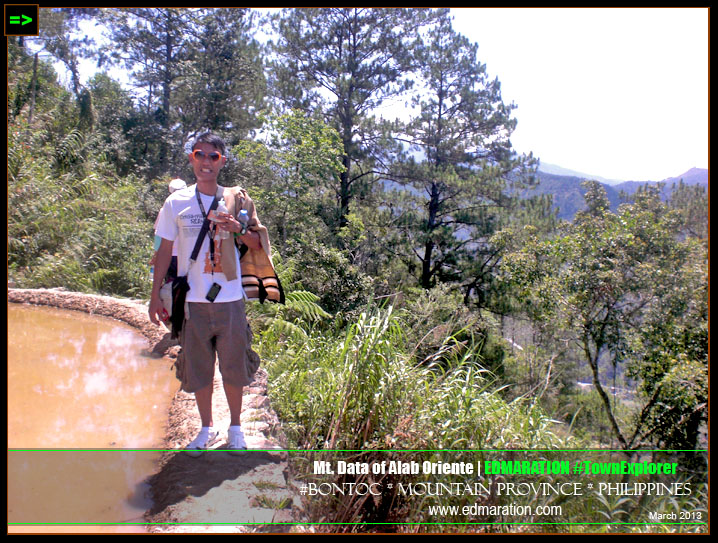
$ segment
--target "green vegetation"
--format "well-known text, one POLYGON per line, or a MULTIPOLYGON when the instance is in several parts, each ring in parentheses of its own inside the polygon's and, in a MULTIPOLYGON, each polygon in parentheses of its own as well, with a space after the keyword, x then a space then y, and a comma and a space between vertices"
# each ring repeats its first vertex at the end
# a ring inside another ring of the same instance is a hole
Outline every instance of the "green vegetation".
MULTIPOLYGON (((514 107, 502 103, 498 82, 477 59, 477 48, 453 30, 446 10, 292 9, 274 16, 276 43, 262 46, 253 38, 260 22, 250 9, 42 9, 40 38, 8 38, 8 269, 10 282, 19 287, 54 287, 143 299, 149 295, 153 223, 174 176, 192 181, 183 146, 192 135, 210 128, 229 142, 232 154, 220 181, 247 187, 271 236, 276 268, 287 294, 287 305, 253 305, 249 311, 258 350, 268 371, 271 398, 293 448, 306 449, 309 462, 334 449, 357 450, 363 462, 403 449, 401 460, 437 461, 441 450, 462 450, 463 461, 479 462, 487 449, 542 449, 582 448, 647 449, 694 449, 706 446, 708 348, 707 196, 704 190, 680 184, 666 202, 655 189, 640 190, 615 212, 597 182, 584 185, 586 209, 568 221, 558 221, 550 197, 518 198, 533 186, 536 160, 514 152, 508 140, 515 126, 514 107), (82 56, 130 69, 135 95, 101 71, 83 85, 77 67, 82 56), (102 21, 117 46, 111 50, 69 37, 79 20, 102 21), (374 108, 400 96, 417 106, 417 116, 403 124, 374 117, 374 108), (60 84, 50 61, 61 61, 71 74, 68 89, 60 84)), ((423 509, 393 493, 374 500, 316 503, 316 517, 351 523, 346 529, 365 530, 373 523, 435 522, 423 509)), ((571 500, 572 512, 602 511, 608 518, 645 518, 645 512, 670 510, 669 497, 653 496, 645 500, 571 500)), ((684 507, 705 510, 705 489, 698 484, 684 507)), ((686 454, 689 463, 701 481, 701 456, 686 454)))

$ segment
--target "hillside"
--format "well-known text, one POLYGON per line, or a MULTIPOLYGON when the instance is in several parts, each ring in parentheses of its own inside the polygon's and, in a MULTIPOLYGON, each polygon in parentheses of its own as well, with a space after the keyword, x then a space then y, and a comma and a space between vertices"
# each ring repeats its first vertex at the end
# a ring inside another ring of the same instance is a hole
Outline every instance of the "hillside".
MULTIPOLYGON (((570 175, 562 175, 539 170, 537 176, 539 183, 534 189, 523 192, 524 197, 541 194, 551 194, 560 219, 571 220, 577 211, 583 209, 585 204, 583 197, 585 190, 581 185, 582 181, 590 178, 570 175)), ((683 174, 675 177, 667 178, 661 181, 627 181, 614 185, 602 183, 606 191, 611 207, 614 212, 624 200, 621 196, 621 192, 630 195, 636 192, 640 187, 651 184, 655 185, 659 183, 663 183, 662 198, 667 199, 670 195, 673 185, 679 183, 682 179, 685 184, 708 186, 708 169, 691 168, 683 174)))

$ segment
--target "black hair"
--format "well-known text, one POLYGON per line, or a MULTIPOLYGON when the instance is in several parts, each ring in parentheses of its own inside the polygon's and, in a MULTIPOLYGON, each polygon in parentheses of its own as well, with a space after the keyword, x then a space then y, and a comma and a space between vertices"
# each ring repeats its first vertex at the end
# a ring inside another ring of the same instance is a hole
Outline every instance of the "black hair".
POLYGON ((210 132, 206 132, 201 134, 193 141, 192 146, 192 150, 200 143, 206 143, 212 145, 220 151, 222 155, 226 155, 226 146, 223 140, 218 136, 210 132))

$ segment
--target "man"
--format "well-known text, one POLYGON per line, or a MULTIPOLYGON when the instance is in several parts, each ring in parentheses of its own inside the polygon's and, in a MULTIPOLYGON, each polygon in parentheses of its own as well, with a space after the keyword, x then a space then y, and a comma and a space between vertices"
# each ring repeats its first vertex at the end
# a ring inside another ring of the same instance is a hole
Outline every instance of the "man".
POLYGON ((197 184, 175 192, 167 198, 159 215, 156 232, 162 239, 157 255, 149 313, 152 323, 159 324, 163 308, 159 292, 172 255, 172 245, 176 241, 178 256, 178 276, 186 275, 190 288, 186 296, 185 320, 179 335, 182 352, 178 361, 183 390, 194 393, 202 425, 199 435, 185 448, 189 455, 197 456, 219 439, 219 433, 214 429, 212 415, 212 398, 215 356, 218 360, 230 413, 230 424, 227 443, 231 452, 245 449, 246 445, 240 423, 243 389, 252 379, 247 357, 247 350, 251 336, 247 324, 244 305, 245 293, 243 289, 238 252, 234 244, 236 238, 251 249, 261 249, 260 235, 246 228, 235 219, 240 210, 235 207, 231 213, 210 211, 214 198, 233 198, 231 191, 217 185, 218 174, 227 162, 224 142, 215 135, 206 132, 195 140, 189 158, 197 184), (215 215, 212 228, 205 236, 196 260, 191 263, 190 258, 205 217, 215 215), (230 235, 223 240, 222 232, 230 235))

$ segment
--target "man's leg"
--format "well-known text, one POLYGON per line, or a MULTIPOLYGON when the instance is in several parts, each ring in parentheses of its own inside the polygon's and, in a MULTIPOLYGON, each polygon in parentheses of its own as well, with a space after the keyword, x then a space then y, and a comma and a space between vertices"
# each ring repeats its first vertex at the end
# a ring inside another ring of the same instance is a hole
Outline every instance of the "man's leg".
POLYGON ((243 392, 244 385, 248 383, 245 357, 246 345, 248 340, 247 335, 248 328, 243 300, 223 304, 225 328, 217 338, 216 345, 219 357, 219 364, 223 379, 223 384, 230 413, 230 426, 240 426, 240 418, 242 406, 243 392))
POLYGON ((246 360, 246 349, 248 341, 248 329, 243 299, 223 305, 226 327, 217 337, 216 344, 225 393, 230 411, 230 426, 228 432, 228 444, 231 455, 247 448, 240 422, 244 386, 251 381, 246 360))
POLYGON ((232 385, 225 382, 224 387, 230 411, 230 426, 228 432, 228 445, 230 454, 237 454, 241 451, 247 448, 245 438, 240 426, 240 417, 242 404, 243 386, 232 385))
POLYGON ((207 316, 207 304, 197 303, 189 303, 190 316, 184 323, 180 336, 184 366, 181 377, 183 390, 193 392, 201 421, 201 427, 197 437, 188 444, 186 452, 192 456, 199 456, 203 451, 217 441, 218 433, 213 427, 212 401, 215 354, 212 339, 212 332, 208 325, 210 320, 207 316))
POLYGON ((242 405, 243 391, 243 386, 231 385, 224 381, 224 388, 230 412, 230 426, 240 426, 240 418, 242 405))
POLYGON ((195 392, 195 399, 200 414, 202 427, 194 440, 187 445, 186 449, 186 453, 195 457, 201 455, 204 449, 208 448, 218 440, 218 432, 213 428, 212 411, 212 398, 213 386, 209 385, 200 389, 195 392))
POLYGON ((212 403, 213 385, 211 384, 201 389, 200 389, 195 392, 195 398, 201 420, 202 427, 213 427, 212 410, 212 403))

